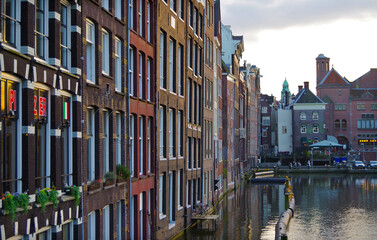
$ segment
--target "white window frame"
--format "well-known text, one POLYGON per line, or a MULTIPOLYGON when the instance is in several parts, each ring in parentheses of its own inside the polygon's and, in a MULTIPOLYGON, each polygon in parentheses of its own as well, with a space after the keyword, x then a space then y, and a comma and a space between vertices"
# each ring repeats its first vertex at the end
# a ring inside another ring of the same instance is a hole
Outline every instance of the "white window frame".
POLYGON ((130 116, 129 129, 130 133, 129 131, 130 146, 129 149, 130 167, 131 175, 133 178, 135 171, 135 163, 134 165, 135 157, 135 119, 136 118, 134 114, 132 114, 130 116))
POLYGON ((115 80, 115 90, 121 92, 122 92, 122 41, 118 38, 116 36, 115 41, 114 49, 115 65, 115 72, 114 76, 115 80))
POLYGON ((133 1, 135 0, 129 0, 129 12, 128 10, 129 20, 128 18, 129 25, 131 29, 134 29, 134 23, 133 14, 134 8, 133 1))
POLYGON ((312 120, 318 120, 319 118, 319 113, 315 111, 315 112, 312 113, 312 120))
POLYGON ((175 199, 174 192, 175 188, 174 183, 174 175, 173 171, 170 171, 169 174, 169 224, 175 223, 175 218, 174 214, 175 210, 174 197, 175 199))
POLYGON ((103 171, 102 171, 104 175, 111 169, 109 169, 110 163, 109 153, 110 151, 109 146, 110 139, 109 141, 110 136, 109 127, 110 123, 109 125, 110 118, 109 120, 109 111, 105 109, 101 112, 103 112, 103 120, 102 131, 103 131, 102 138, 102 158, 103 166, 102 164, 103 171))
POLYGON ((106 75, 110 75, 110 35, 108 31, 104 29, 102 29, 102 73, 106 75))
POLYGON ((159 138, 159 147, 160 159, 164 159, 166 158, 166 154, 164 142, 164 136, 166 129, 166 118, 165 114, 166 110, 165 106, 160 105, 160 116, 159 122, 160 120, 159 138))
POLYGON ((128 78, 129 86, 129 93, 132 97, 134 94, 134 51, 133 47, 130 47, 129 52, 129 80, 128 78))
MULTIPOLYGON (((69 93, 65 91, 61 91, 61 95, 66 97, 69 98, 69 113, 68 113, 70 117, 68 126, 66 126, 68 133, 68 146, 67 164, 68 169, 64 170, 65 166, 64 165, 64 159, 63 160, 63 167, 62 165, 63 174, 66 170, 66 174, 69 174, 67 185, 70 186, 73 184, 73 141, 72 132, 73 134, 72 128, 73 122, 72 99, 72 95, 69 93)), ((62 132, 62 142, 63 140, 63 130, 62 132)), ((63 157, 64 156, 62 153, 62 159, 63 157)), ((64 151, 64 146, 62 150, 64 151)))
POLYGON ((109 0, 102 0, 102 7, 108 11, 109 11, 109 0))
POLYGON ((148 117, 147 128, 147 143, 148 149, 147 153, 148 155, 147 157, 148 161, 147 165, 148 163, 147 170, 149 174, 151 171, 151 167, 152 159, 151 161, 152 155, 152 122, 152 118, 150 117, 148 117))
POLYGON ((169 39, 169 91, 174 93, 176 92, 175 87, 175 71, 174 67, 175 55, 175 40, 171 39, 169 39))
POLYGON ((317 124, 313 124, 313 133, 319 133, 319 125, 317 124))
POLYGON ((119 19, 120 20, 122 20, 122 8, 123 10, 122 6, 123 0, 115 0, 115 17, 119 19))
POLYGON ((183 112, 184 111, 180 110, 178 112, 178 155, 179 157, 183 157, 183 112))
MULTIPOLYGON (((64 6, 66 10, 66 15, 65 19, 66 21, 65 25, 66 39, 66 44, 62 44, 62 38, 63 34, 61 33, 60 44, 61 51, 60 52, 60 64, 61 66, 69 71, 71 70, 71 5, 69 4, 63 4, 61 1, 61 6, 64 6), (63 60, 63 51, 66 51, 66 63, 64 67, 63 60)), ((61 7, 61 25, 62 26, 64 25, 63 20, 64 20, 63 15, 63 7, 61 7)), ((61 31, 62 33, 62 27, 61 27, 61 31)))
POLYGON ((102 228, 103 234, 103 240, 110 240, 110 233, 111 231, 110 226, 110 222, 111 216, 110 209, 109 205, 106 205, 103 209, 103 230, 102 228))
POLYGON ((2 28, 2 37, 0 40, 14 47, 19 51, 20 50, 21 34, 21 0, 13 0, 15 1, 11 1, 11 7, 7 8, 5 4, 8 2, 4 1, 3 0, 2 7, 2 17, 5 18, 11 22, 9 25, 10 27, 10 31, 9 29, 10 34, 9 41, 6 39, 8 35, 5 34, 4 19, 1 20, 2 28), (5 8, 6 9, 10 9, 11 12, 8 16, 5 12, 5 8))
POLYGON ((144 22, 143 17, 143 0, 139 0, 138 8, 139 24, 139 35, 142 36, 143 36, 143 26, 144 22))
POLYGON ((149 58, 147 58, 147 70, 146 68, 147 72, 146 76, 147 78, 147 100, 150 101, 151 101, 152 86, 151 77, 151 61, 153 61, 149 58))
POLYGON ((179 96, 183 96, 184 94, 183 88, 184 84, 183 77, 184 74, 183 73, 184 66, 183 65, 183 59, 184 55, 183 50, 183 45, 179 44, 178 45, 178 64, 177 68, 178 76, 178 92, 179 96))
POLYGON ((95 109, 91 107, 87 109, 87 115, 88 120, 87 129, 87 137, 88 135, 87 144, 87 149, 88 153, 87 162, 88 163, 87 170, 87 181, 91 181, 95 180, 95 144, 96 140, 95 133, 95 109))
POLYGON ((86 19, 86 64, 87 62, 86 69, 86 75, 87 81, 93 84, 96 84, 96 70, 95 51, 96 46, 95 35, 96 30, 95 28, 95 24, 91 21, 88 19, 86 19))
POLYGON ((139 54, 139 72, 138 76, 139 80, 138 82, 139 82, 138 86, 139 92, 139 98, 143 99, 144 97, 144 93, 143 95, 144 89, 143 68, 144 56, 140 51, 139 54))
POLYGON ((159 62, 160 66, 159 71, 160 69, 160 79, 159 77, 160 84, 160 88, 165 89, 166 89, 166 58, 166 48, 165 44, 166 40, 166 35, 164 32, 160 32, 160 58, 159 62))
POLYGON ((301 125, 300 129, 300 133, 303 134, 307 133, 307 129, 306 125, 301 125))
POLYGON ((93 211, 92 212, 88 214, 88 239, 92 240, 96 240, 96 213, 97 212, 93 211))
POLYGON ((307 119, 306 114, 306 112, 300 112, 300 120, 306 120, 307 119))
POLYGON ((174 125, 174 118, 175 116, 174 111, 175 113, 174 109, 170 108, 169 109, 169 158, 174 157, 174 128, 173 123, 174 125))
POLYGON ((48 54, 49 48, 48 50, 49 40, 48 42, 49 34, 49 23, 48 25, 49 19, 49 1, 47 0, 39 0, 44 2, 42 4, 44 9, 40 9, 43 11, 43 19, 41 28, 40 30, 42 31, 37 31, 37 7, 35 4, 35 27, 34 31, 35 35, 35 56, 43 60, 48 60, 48 54), (42 39, 41 48, 43 48, 41 54, 38 54, 38 48, 39 50, 38 43, 38 37, 36 36, 40 36, 42 39))
POLYGON ((116 134, 115 149, 115 153, 116 165, 122 164, 121 163, 122 144, 122 115, 120 112, 116 112, 116 128, 115 130, 116 134))
POLYGON ((116 203, 116 232, 117 240, 121 240, 122 238, 122 228, 123 230, 122 221, 122 201, 120 201, 116 203))
POLYGON ((147 36, 146 38, 148 42, 151 42, 151 5, 150 1, 147 1, 147 36))
POLYGON ((139 171, 140 175, 143 175, 144 173, 144 154, 144 121, 145 117, 144 116, 140 116, 139 119, 139 171))

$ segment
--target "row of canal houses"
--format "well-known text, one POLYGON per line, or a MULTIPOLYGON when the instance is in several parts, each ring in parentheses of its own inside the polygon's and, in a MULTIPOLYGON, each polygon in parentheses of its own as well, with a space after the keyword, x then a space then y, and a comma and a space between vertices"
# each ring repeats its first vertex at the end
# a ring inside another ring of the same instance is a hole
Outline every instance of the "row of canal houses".
POLYGON ((243 36, 233 36, 230 26, 221 24, 220 0, 59 0, 0 0, 1 10, 0 39, 1 116, 0 129, 1 194, 0 239, 166 239, 175 235, 191 224, 192 215, 199 205, 211 206, 224 192, 238 185, 244 170, 255 164, 258 153, 259 85, 259 67, 240 62, 244 49, 243 36), (10 214, 8 202, 23 192, 29 196, 28 209, 17 208, 14 219, 10 214), (39 200, 43 189, 58 191, 58 205, 48 202, 45 210, 39 200), (119 166, 128 168, 131 176, 125 182, 113 175, 119 166), (82 195, 78 207, 67 189, 74 185, 78 187, 82 195))

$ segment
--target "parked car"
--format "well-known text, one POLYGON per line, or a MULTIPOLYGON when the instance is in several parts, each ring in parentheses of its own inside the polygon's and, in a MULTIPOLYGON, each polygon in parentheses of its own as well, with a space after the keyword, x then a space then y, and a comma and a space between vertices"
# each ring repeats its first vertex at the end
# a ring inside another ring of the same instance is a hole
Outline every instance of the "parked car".
POLYGON ((377 169, 377 161, 370 161, 368 167, 372 169, 377 169))
POLYGON ((365 168, 365 164, 361 161, 355 161, 353 164, 353 168, 356 169, 364 169, 365 168))

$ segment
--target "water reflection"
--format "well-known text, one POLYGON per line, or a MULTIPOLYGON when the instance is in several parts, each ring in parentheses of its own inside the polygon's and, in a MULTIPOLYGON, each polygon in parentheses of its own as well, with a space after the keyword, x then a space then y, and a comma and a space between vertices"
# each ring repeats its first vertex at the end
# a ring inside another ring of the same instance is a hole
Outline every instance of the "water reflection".
POLYGON ((274 239, 275 235, 275 225, 279 215, 284 209, 284 198, 283 193, 284 189, 284 185, 253 185, 249 183, 245 183, 235 192, 230 193, 227 197, 225 197, 216 211, 216 214, 220 214, 216 231, 211 232, 194 229, 191 229, 180 239, 248 239, 252 240, 257 239, 274 239))
POLYGON ((291 178, 296 200, 296 207, 295 216, 290 224, 288 233, 289 239, 377 239, 377 232, 376 228, 377 216, 377 177, 373 176, 349 175, 318 175, 292 175, 291 178))

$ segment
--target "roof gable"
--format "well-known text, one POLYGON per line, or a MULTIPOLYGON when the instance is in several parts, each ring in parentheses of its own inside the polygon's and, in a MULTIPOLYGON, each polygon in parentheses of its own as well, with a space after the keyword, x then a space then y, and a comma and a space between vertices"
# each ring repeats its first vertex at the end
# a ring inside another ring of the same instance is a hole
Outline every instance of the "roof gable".
POLYGON ((376 68, 372 68, 369 72, 366 73, 362 76, 355 80, 352 84, 352 88, 364 88, 364 89, 368 88, 377 89, 377 70, 376 68))
POLYGON ((319 85, 332 84, 344 84, 348 85, 350 84, 348 80, 343 77, 333 68, 332 68, 322 80, 319 85))
POLYGON ((324 103, 321 99, 311 92, 308 88, 303 88, 299 93, 296 99, 293 104, 300 103, 324 103))

